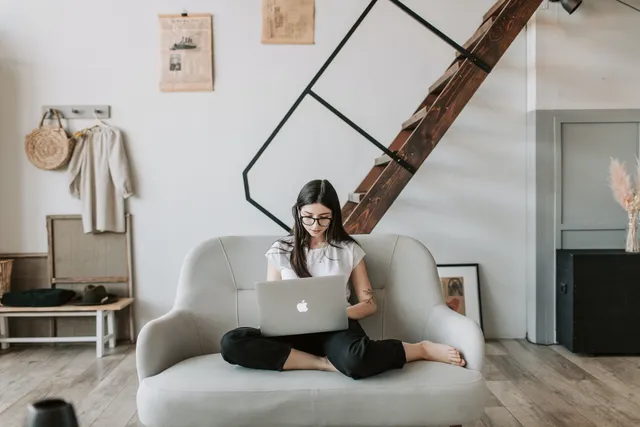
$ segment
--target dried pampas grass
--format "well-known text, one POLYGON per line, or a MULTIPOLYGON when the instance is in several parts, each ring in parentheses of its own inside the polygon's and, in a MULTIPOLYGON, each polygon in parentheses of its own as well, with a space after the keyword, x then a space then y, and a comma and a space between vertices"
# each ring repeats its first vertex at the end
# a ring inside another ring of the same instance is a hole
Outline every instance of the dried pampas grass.
POLYGON ((614 199, 624 208, 627 213, 629 222, 627 232, 625 252, 636 253, 640 252, 640 241, 638 238, 638 217, 640 213, 640 159, 637 159, 636 171, 637 175, 635 181, 635 192, 631 182, 631 178, 625 169, 625 164, 617 159, 612 158, 610 164, 610 186, 613 192, 614 199))
POLYGON ((617 158, 612 158, 610 164, 610 177, 609 181, 611 189, 612 189, 614 198, 626 211, 630 211, 632 207, 634 199, 634 193, 630 177, 626 170, 624 162, 620 162, 617 158))
POLYGON ((637 196, 640 195, 640 157, 636 159, 637 163, 637 167, 636 186, 636 194, 637 196))

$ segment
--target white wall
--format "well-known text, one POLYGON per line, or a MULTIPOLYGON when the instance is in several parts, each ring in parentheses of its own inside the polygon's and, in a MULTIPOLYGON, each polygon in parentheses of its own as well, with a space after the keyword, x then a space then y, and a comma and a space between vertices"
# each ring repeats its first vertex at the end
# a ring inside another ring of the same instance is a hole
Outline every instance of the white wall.
MULTIPOLYGON (((614 0, 585 0, 578 10, 572 15, 567 14, 558 4, 550 4, 549 10, 539 11, 536 15, 536 109, 587 109, 640 108, 640 45, 640 13, 614 0)), ((638 0, 626 0, 633 5, 640 6, 638 0)))
MULTIPOLYGON (((129 205, 134 217, 134 247, 138 327, 171 307, 182 258, 193 245, 210 236, 233 234, 276 234, 284 231, 244 200, 242 170, 367 4, 366 0, 317 0, 316 46, 269 46, 260 44, 260 1, 186 0, 179 4, 169 0, 88 2, 83 0, 31 1, 0 0, 0 252, 46 252, 45 215, 79 212, 79 204, 69 196, 64 173, 36 170, 24 156, 23 137, 38 122, 41 104, 109 104, 112 108, 112 124, 123 129, 137 180, 137 195, 129 205), (214 13, 216 79, 213 93, 159 93, 157 13, 180 13, 183 7, 192 12, 214 13)), ((445 137, 374 231, 413 235, 429 247, 439 263, 479 262, 481 266, 482 292, 486 334, 491 337, 523 337, 525 333, 526 81, 525 35, 520 36, 445 137)), ((387 144, 452 59, 453 50, 386 1, 382 0, 317 86, 316 91, 378 139, 387 144)), ((325 176, 338 187, 342 199, 360 183, 377 152, 371 145, 311 100, 305 102, 251 173, 252 196, 287 222, 297 190, 308 180, 325 176)), ((407 0, 406 4, 461 43, 471 35, 494 0, 407 0)), ((71 129, 78 129, 86 123, 73 123, 71 129)))

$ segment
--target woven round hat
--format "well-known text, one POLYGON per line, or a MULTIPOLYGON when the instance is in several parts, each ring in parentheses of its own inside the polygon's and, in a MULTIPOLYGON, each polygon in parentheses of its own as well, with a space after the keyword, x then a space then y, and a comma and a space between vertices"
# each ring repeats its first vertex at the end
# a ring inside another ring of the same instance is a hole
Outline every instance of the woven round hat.
POLYGON ((74 144, 74 140, 68 136, 62 125, 58 112, 53 110, 58 122, 57 126, 53 125, 43 126, 45 118, 49 112, 44 114, 40 123, 39 127, 30 132, 26 137, 25 144, 26 153, 29 160, 32 164, 41 169, 48 170, 53 170, 61 168, 67 164, 71 156, 74 144))

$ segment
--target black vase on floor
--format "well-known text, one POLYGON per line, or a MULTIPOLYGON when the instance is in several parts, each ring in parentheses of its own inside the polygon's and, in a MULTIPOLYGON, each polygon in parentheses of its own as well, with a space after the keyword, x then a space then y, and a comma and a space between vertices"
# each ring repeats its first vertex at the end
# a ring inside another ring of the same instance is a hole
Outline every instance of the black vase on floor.
POLYGON ((28 406, 27 427, 78 427, 77 419, 72 404, 60 399, 44 399, 36 402, 28 406))

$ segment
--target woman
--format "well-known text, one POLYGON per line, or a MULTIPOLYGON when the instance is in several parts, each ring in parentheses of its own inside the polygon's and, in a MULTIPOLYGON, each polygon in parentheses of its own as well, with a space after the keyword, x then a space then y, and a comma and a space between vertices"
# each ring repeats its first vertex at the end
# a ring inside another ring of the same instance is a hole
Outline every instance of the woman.
MULTIPOLYGON (((283 371, 290 370, 315 370, 340 372, 354 379, 369 377, 391 369, 402 368, 405 363, 421 360, 437 361, 462 366, 466 363, 457 350, 447 345, 424 341, 417 343, 405 343, 394 339, 370 340, 358 321, 375 313, 377 306, 363 259, 365 253, 358 243, 345 231, 342 222, 341 208, 337 194, 332 185, 326 180, 313 180, 303 187, 292 210, 295 224, 291 235, 275 242, 266 254, 268 261, 267 277, 269 281, 315 276, 344 274, 349 277, 358 303, 348 306, 349 326, 347 330, 321 333, 279 337, 262 337, 258 328, 240 327, 225 334, 221 340, 222 356, 229 363, 251 368, 283 371)), ((346 283, 346 298, 351 299, 350 287, 346 283)))

